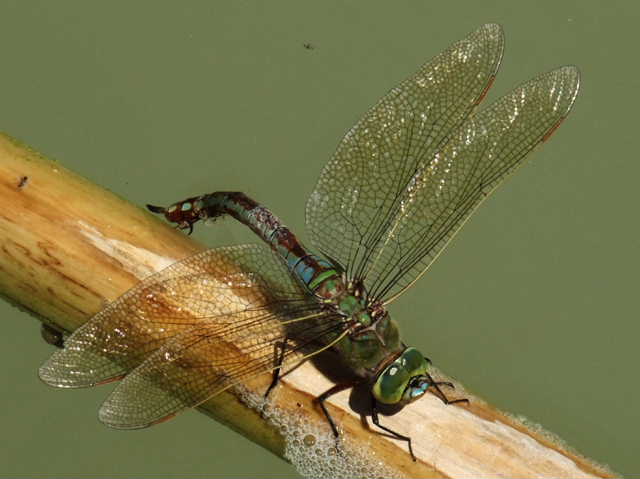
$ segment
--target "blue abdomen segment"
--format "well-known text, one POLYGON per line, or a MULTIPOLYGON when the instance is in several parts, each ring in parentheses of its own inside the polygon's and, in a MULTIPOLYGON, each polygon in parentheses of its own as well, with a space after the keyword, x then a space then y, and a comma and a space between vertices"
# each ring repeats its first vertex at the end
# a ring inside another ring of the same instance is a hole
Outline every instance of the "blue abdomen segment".
POLYGON ((195 198, 191 198, 182 204, 181 211, 185 206, 191 211, 184 211, 184 216, 189 215, 198 219, 214 218, 227 214, 232 216, 244 224, 271 246, 273 250, 281 256, 294 276, 311 292, 315 292, 324 279, 340 275, 333 265, 324 259, 309 253, 304 249, 295 236, 269 209, 259 204, 242 193, 238 192, 216 192, 195 198))
POLYGON ((287 259, 287 262, 291 271, 306 285, 311 289, 316 289, 311 286, 317 286, 319 274, 326 270, 328 272, 335 272, 332 265, 325 260, 314 255, 308 255, 304 258, 299 258, 293 265, 291 259, 287 259))

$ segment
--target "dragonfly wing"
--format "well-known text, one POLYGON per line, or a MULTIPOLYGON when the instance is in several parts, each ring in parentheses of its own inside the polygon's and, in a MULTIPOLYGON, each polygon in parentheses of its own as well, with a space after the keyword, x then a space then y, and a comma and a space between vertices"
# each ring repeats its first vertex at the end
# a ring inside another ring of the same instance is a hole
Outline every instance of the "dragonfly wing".
POLYGON ((344 324, 336 318, 317 311, 294 309, 285 312, 273 313, 266 311, 239 313, 229 317, 224 325, 209 324, 202 328, 195 328, 176 337, 147 359, 120 382, 114 391, 101 407, 99 415, 101 421, 114 428, 127 429, 142 428, 162 421, 187 408, 194 407, 242 380, 277 368, 276 355, 286 341, 282 365, 286 369, 304 358, 304 354, 311 355, 324 349, 345 332, 344 324))
POLYGON ((503 34, 499 25, 486 24, 437 56, 384 97, 345 135, 332 159, 325 167, 316 186, 307 203, 306 219, 315 246, 326 255, 338 261, 352 278, 364 278, 362 269, 370 260, 370 255, 402 207, 398 200, 416 172, 428 164, 485 95, 496 74, 503 53, 503 34))
POLYGON ((51 385, 59 387, 86 387, 119 378, 143 362, 146 358, 176 335, 205 323, 223 324, 233 314, 260 309, 272 304, 290 305, 315 304, 293 279, 280 259, 265 245, 242 245, 209 250, 182 260, 147 278, 97 314, 68 338, 63 349, 55 353, 40 369, 39 373, 42 380, 51 385))
POLYGON ((570 111, 579 90, 579 72, 576 67, 566 66, 542 75, 522 85, 487 108, 470 117, 454 134, 430 164, 423 166, 414 176, 400 198, 400 209, 374 249, 371 262, 367 265, 369 293, 388 304, 422 275, 476 208, 509 174, 522 164, 527 154, 551 135, 570 111))

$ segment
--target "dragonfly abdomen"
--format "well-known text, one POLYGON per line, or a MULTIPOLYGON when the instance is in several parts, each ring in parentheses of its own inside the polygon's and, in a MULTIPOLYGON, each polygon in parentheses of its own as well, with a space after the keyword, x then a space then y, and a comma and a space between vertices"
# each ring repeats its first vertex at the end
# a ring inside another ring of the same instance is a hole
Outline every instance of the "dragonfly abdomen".
MULTIPOLYGON (((206 219, 229 215, 247 226, 283 258, 289 269, 307 289, 314 293, 328 280, 335 277, 339 277, 339 273, 332 264, 322 258, 307 252, 300 243, 294 234, 266 207, 258 203, 241 192, 214 192, 177 203, 161 211, 156 206, 152 211, 163 212, 168 220, 177 223, 182 228, 191 228, 195 222, 206 219)), ((321 288, 324 294, 326 288, 321 288)))

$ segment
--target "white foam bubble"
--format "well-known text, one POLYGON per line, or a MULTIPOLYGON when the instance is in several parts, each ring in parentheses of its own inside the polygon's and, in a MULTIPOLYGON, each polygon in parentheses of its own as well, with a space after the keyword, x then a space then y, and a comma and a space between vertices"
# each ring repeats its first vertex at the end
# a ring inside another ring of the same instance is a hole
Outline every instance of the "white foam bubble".
POLYGON ((342 434, 337 441, 329 425, 310 421, 301 413, 297 413, 273 406, 260 395, 242 391, 241 396, 244 402, 250 407, 261 412, 266 420, 280 431, 285 441, 285 456, 302 476, 310 478, 388 478, 402 477, 399 473, 375 456, 375 452, 364 445, 358 445, 342 434))

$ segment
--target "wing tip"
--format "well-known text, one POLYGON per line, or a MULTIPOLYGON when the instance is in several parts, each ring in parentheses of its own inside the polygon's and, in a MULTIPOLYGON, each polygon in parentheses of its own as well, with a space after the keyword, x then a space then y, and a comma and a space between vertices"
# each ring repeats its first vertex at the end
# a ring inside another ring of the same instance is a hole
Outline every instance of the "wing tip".
POLYGON ((50 366, 46 362, 45 365, 41 366, 38 371, 38 375, 40 380, 49 386, 64 389, 75 389, 92 387, 98 384, 98 382, 82 380, 81 378, 73 379, 65 375, 60 373, 60 367, 50 366))
POLYGON ((560 77, 572 93, 568 98, 566 105, 566 111, 564 112, 563 119, 567 116, 572 109, 580 89, 581 81, 581 73, 579 68, 574 65, 565 65, 549 72, 549 74, 560 77))
POLYGON ((500 24, 496 22, 489 22, 484 24, 479 27, 478 31, 484 31, 491 34, 504 36, 504 30, 501 24, 500 24))
POLYGON ((492 41, 500 45, 500 50, 502 50, 505 36, 503 28, 500 24, 491 22, 484 24, 472 31, 462 39, 455 43, 456 44, 467 41, 473 38, 482 38, 485 42, 490 43, 492 41))
POLYGON ((59 361, 58 357, 59 353, 55 353, 43 364, 42 364, 38 370, 39 379, 46 384, 53 387, 62 388, 73 388, 82 387, 75 382, 68 378, 64 371, 68 370, 64 361, 59 361))
POLYGON ((499 59, 501 59, 503 54, 505 39, 505 35, 504 30, 501 24, 495 23, 486 23, 479 27, 474 34, 481 34, 486 37, 493 39, 499 46, 499 59))
POLYGON ((39 379, 46 384, 53 387, 68 389, 87 388, 103 384, 122 379, 123 374, 95 374, 99 369, 87 367, 87 361, 77 357, 75 351, 67 349, 63 349, 54 353, 46 362, 39 367, 38 372, 39 379))
POLYGON ((57 387, 64 387, 64 381, 60 380, 59 376, 54 373, 54 369, 50 365, 50 361, 48 361, 38 368, 38 376, 41 381, 50 386, 57 387))
POLYGON ((177 413, 173 412, 154 419, 144 419, 145 412, 143 408, 139 407, 139 403, 133 398, 125 403, 120 402, 112 395, 107 398, 99 409, 98 418, 101 423, 113 429, 126 430, 131 430, 142 429, 165 422, 175 417, 177 413))
MULTIPOLYGON (((494 44, 494 48, 491 54, 493 57, 491 61, 493 65, 491 75, 493 79, 497 74, 503 59, 505 46, 505 34, 502 25, 495 23, 486 23, 475 32, 482 35, 491 40, 494 44)), ((489 40, 486 41, 490 44, 489 40)))
POLYGON ((578 86, 580 82, 581 76, 580 68, 575 65, 570 64, 564 65, 552 71, 552 73, 556 73, 567 79, 573 80, 578 86))
MULTIPOLYGON (((559 68, 562 72, 564 76, 573 80, 575 84, 575 92, 576 96, 581 86, 581 72, 579 68, 575 65, 566 65, 559 68)), ((574 98, 575 100, 575 94, 574 98)))
POLYGON ((146 424, 141 424, 137 421, 132 420, 132 412, 129 403, 125 409, 114 402, 111 395, 103 403, 98 412, 98 418, 101 423, 113 429, 141 429, 147 426, 146 424))

